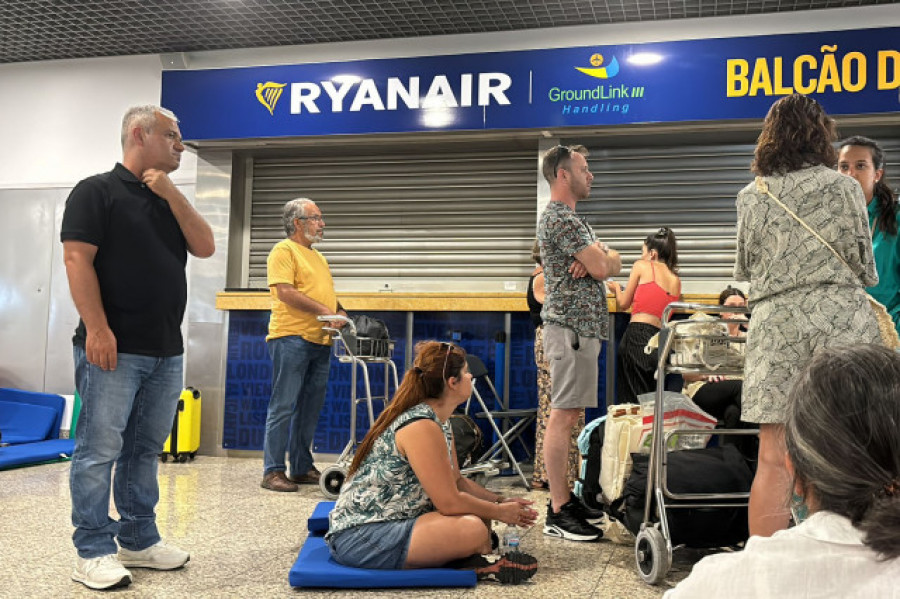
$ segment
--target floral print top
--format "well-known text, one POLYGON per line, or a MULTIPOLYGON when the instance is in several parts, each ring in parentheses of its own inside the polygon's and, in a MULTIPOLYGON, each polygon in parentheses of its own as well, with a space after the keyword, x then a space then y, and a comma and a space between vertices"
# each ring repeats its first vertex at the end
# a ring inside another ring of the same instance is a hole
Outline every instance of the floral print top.
POLYGON ((400 454, 395 441, 396 431, 415 420, 432 419, 442 428, 447 444, 449 460, 453 446, 451 429, 449 423, 441 423, 431 407, 423 402, 411 408, 396 418, 375 442, 355 474, 345 481, 335 506, 329 517, 329 529, 326 539, 339 532, 359 525, 398 520, 414 519, 435 509, 405 456, 400 454))

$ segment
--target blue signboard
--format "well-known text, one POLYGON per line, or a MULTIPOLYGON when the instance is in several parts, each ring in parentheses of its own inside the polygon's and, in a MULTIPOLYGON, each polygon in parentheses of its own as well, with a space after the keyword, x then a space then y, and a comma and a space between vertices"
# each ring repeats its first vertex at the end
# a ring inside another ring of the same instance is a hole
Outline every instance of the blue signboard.
POLYGON ((281 66, 163 72, 162 105, 178 114, 185 139, 198 140, 425 131, 542 128, 638 123, 762 118, 776 98, 795 92, 812 95, 832 114, 900 112, 900 27, 861 30, 584 47, 281 66))

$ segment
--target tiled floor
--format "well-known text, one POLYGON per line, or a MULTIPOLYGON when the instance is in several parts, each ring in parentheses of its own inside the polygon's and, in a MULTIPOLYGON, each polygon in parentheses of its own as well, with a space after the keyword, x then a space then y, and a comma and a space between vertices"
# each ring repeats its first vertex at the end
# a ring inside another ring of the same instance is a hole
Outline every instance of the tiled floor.
MULTIPOLYGON (((540 569, 529 584, 518 586, 480 585, 474 589, 343 592, 293 590, 286 577, 306 535, 305 522, 317 502, 324 500, 317 487, 302 487, 299 493, 276 493, 260 489, 261 459, 199 457, 191 464, 160 464, 161 499, 157 510, 163 538, 191 552, 191 561, 183 570, 168 572, 135 569, 133 585, 110 593, 117 597, 263 598, 281 596, 345 598, 364 596, 383 597, 527 598, 655 598, 687 574, 695 557, 676 555, 676 561, 664 584, 654 588, 643 583, 635 572, 633 545, 570 543, 543 536, 540 523, 523 536, 524 549, 539 558, 540 569)), ((69 517, 68 462, 0 472, 0 597, 9 598, 97 596, 70 578, 75 554, 70 538, 72 529, 69 517)), ((488 486, 508 494, 525 493, 511 478, 493 478, 488 486)), ((537 504, 545 505, 548 493, 536 490, 529 493, 537 504)))

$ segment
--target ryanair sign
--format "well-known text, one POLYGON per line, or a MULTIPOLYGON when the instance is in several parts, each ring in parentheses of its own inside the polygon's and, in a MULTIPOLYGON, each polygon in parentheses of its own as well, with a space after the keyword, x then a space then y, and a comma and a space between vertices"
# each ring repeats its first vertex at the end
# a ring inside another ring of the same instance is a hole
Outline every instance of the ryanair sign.
POLYGON ((620 45, 599 45, 586 47, 300 65, 207 70, 176 70, 163 72, 162 104, 178 113, 185 139, 200 140, 451 130, 510 129, 610 125, 632 123, 748 119, 762 119, 775 97, 796 92, 813 95, 833 114, 900 112, 900 27, 861 30, 620 45))

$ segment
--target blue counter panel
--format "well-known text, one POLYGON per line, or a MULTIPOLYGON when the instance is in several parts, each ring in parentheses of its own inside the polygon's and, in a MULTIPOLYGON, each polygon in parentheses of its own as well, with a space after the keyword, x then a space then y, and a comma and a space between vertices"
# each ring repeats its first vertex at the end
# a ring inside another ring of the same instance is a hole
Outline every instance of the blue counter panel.
MULTIPOLYGON (((270 313, 256 310, 230 311, 223 430, 223 447, 227 449, 262 450, 265 433, 266 412, 271 391, 272 366, 265 341, 270 313)), ((498 334, 504 331, 504 313, 416 312, 414 318, 412 342, 430 339, 455 342, 484 361, 501 394, 503 385, 509 384, 509 405, 514 408, 535 407, 537 403, 536 390, 536 370, 533 358, 533 329, 526 313, 512 313, 511 321, 509 381, 504 381, 497 370, 498 334)), ((326 399, 315 435, 314 451, 322 453, 339 453, 349 441, 351 365, 333 357, 326 399)), ((406 341, 407 312, 379 312, 372 315, 384 320, 395 343, 394 360, 402 381, 407 352, 406 341)), ((605 412, 605 349, 600 358, 599 408, 588 412, 589 419, 605 412)), ((373 365, 370 369, 372 394, 383 394, 384 384, 383 369, 373 365)), ((370 427, 364 404, 360 404, 357 420, 357 434, 360 439, 370 427)), ((366 391, 360 374, 357 383, 357 396, 362 397, 366 391)), ((382 408, 381 402, 374 402, 376 417, 382 408)), ((526 435, 528 444, 533 442, 533 430, 526 435)))

